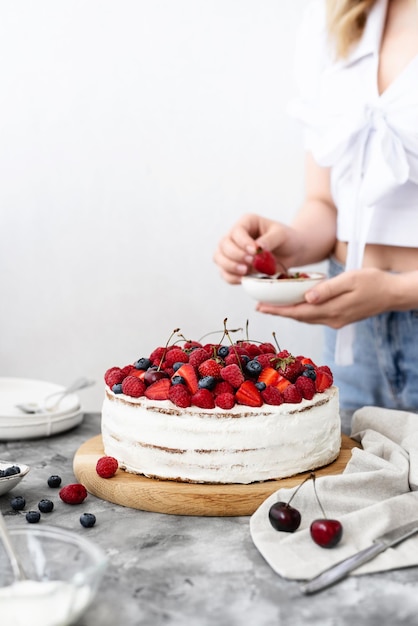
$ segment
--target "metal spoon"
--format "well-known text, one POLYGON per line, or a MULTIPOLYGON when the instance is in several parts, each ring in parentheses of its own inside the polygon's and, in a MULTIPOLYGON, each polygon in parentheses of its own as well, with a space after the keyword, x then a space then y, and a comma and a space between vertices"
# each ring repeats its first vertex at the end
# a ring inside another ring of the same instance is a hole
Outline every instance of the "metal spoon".
POLYGON ((18 581, 26 580, 27 578, 19 557, 16 552, 8 530, 3 515, 0 510, 0 537, 10 560, 10 561, 15 579, 18 581))
POLYGON ((58 408, 59 405, 64 397, 76 391, 93 385, 96 382, 83 377, 75 381, 68 387, 66 389, 55 392, 45 397, 42 403, 31 402, 16 404, 16 407, 25 413, 32 414, 38 413, 51 412, 58 408), (50 400, 56 396, 59 396, 51 404, 50 400))

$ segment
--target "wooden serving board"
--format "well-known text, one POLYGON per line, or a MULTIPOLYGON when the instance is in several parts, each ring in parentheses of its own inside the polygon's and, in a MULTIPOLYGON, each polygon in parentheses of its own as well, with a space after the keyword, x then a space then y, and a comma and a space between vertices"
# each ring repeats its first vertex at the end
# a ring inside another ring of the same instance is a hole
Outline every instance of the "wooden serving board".
MULTIPOLYGON (((74 473, 78 481, 83 484, 90 493, 102 499, 119 505, 142 510, 168 514, 198 516, 243 516, 252 515, 265 499, 280 488, 297 486, 309 472, 287 478, 245 485, 241 484, 198 484, 152 479, 119 470, 111 479, 103 479, 96 473, 96 463, 104 454, 101 434, 83 443, 76 453, 73 462, 74 473)), ((358 443, 343 434, 340 456, 332 463, 315 471, 316 476, 341 474, 351 457, 352 447, 359 447, 358 443)))

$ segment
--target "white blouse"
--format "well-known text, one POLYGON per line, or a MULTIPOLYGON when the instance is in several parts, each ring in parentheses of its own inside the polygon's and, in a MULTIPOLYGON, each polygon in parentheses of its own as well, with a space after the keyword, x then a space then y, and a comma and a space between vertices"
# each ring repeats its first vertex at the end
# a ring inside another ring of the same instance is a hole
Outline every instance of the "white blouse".
POLYGON ((418 56, 414 58, 381 95, 378 91, 378 69, 380 44, 385 22, 388 0, 378 0, 370 11, 363 37, 346 59, 335 61, 328 43, 325 25, 325 1, 316 0, 309 5, 299 34, 296 57, 296 75, 300 96, 290 105, 290 113, 302 121, 306 130, 306 147, 321 166, 331 167, 331 192, 338 211, 337 226, 337 238, 349 244, 347 270, 361 267, 365 243, 370 243, 412 247, 418 247, 418 56))

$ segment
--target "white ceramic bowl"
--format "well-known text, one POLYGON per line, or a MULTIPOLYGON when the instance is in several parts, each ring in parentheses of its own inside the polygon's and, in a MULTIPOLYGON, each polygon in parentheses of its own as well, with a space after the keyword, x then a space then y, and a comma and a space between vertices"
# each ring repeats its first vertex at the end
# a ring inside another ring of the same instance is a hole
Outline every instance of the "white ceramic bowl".
POLYGON ((5 551, 0 549, 0 591, 1 623, 21 626, 66 626, 78 620, 93 600, 102 578, 107 561, 104 551, 88 539, 76 533, 61 528, 44 525, 37 527, 9 527, 10 535, 28 577, 26 581, 13 583, 12 571, 5 551))
POLYGON ((326 278, 325 274, 318 272, 309 272, 307 278, 278 278, 267 276, 263 276, 259 274, 246 276, 242 278, 242 285, 245 291, 253 298, 259 302, 280 306, 298 304, 304 301, 304 296, 306 292, 318 283, 326 278))
POLYGON ((19 463, 0 460, 0 469, 4 470, 9 467, 14 466, 18 466, 20 469, 20 473, 8 476, 0 477, 0 496, 8 492, 15 487, 30 470, 29 466, 19 463))

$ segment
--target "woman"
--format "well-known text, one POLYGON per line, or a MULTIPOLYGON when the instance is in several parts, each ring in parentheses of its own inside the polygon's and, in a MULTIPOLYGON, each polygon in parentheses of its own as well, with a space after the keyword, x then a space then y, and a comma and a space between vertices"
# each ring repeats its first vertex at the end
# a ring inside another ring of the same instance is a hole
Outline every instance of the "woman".
POLYGON ((416 0, 329 0, 313 2, 309 7, 297 47, 296 71, 300 94, 290 111, 304 123, 306 131, 306 198, 292 225, 286 225, 258 215, 245 215, 220 242, 214 257, 225 280, 235 284, 249 271, 258 246, 268 249, 287 267, 297 267, 330 259, 329 278, 306 294, 305 302, 297 306, 277 307, 261 303, 257 307, 259 311, 310 323, 325 325, 325 359, 333 371, 340 393, 342 409, 354 409, 368 404, 403 409, 418 409, 418 10, 416 0))

